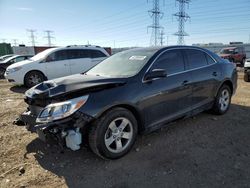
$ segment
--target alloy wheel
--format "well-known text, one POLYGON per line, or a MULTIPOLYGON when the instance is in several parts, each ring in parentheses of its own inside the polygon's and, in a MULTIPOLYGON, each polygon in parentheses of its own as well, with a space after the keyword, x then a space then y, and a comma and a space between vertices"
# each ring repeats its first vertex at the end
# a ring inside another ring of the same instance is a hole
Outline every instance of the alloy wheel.
POLYGON ((230 94, 228 90, 226 89, 224 89, 221 93, 221 95, 219 99, 219 103, 221 111, 226 111, 229 105, 230 101, 230 94))
POLYGON ((117 118, 110 123, 104 137, 105 145, 110 152, 117 153, 123 152, 129 145, 132 139, 133 135, 133 128, 131 123, 128 119, 124 117, 119 117, 121 118, 117 118))

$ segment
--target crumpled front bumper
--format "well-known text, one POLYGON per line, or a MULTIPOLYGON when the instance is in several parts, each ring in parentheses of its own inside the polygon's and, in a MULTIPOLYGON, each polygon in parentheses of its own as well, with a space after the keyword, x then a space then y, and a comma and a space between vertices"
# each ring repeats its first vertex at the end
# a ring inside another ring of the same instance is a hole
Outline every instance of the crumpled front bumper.
POLYGON ((28 130, 32 132, 36 132, 41 140, 45 142, 49 142, 52 140, 57 142, 61 145, 65 145, 65 137, 67 136, 67 132, 70 130, 74 130, 78 129, 85 130, 90 123, 94 118, 88 115, 78 112, 75 113, 69 117, 59 120, 52 122, 44 123, 40 124, 36 123, 36 118, 38 117, 30 112, 32 111, 26 111, 20 115, 18 121, 19 121, 19 125, 25 125, 27 129, 28 130))

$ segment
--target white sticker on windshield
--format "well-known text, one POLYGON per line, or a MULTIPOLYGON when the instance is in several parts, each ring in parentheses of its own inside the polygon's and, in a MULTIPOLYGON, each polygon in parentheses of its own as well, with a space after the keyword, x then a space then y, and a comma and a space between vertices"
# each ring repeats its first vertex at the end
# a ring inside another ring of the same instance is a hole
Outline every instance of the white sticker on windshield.
POLYGON ((145 60, 147 56, 132 56, 128 59, 131 60, 136 60, 140 61, 145 60))

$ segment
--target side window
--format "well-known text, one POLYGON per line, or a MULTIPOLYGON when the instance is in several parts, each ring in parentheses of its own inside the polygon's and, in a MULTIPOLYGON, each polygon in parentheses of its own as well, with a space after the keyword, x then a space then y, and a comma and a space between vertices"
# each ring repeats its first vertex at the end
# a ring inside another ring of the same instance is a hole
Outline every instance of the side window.
POLYGON ((16 59, 15 57, 15 62, 23 61, 25 58, 26 57, 17 57, 16 59))
POLYGON ((207 63, 210 65, 216 63, 209 55, 205 53, 206 59, 207 59, 207 63))
POLYGON ((185 70, 185 67, 182 54, 180 50, 172 50, 164 53, 160 56, 154 64, 152 68, 153 69, 165 69, 167 74, 172 74, 180 72, 185 70))
POLYGON ((57 51, 51 54, 46 58, 46 62, 57 61, 65 60, 68 59, 67 55, 67 51, 65 50, 59 50, 61 51, 57 51))
POLYGON ((65 50, 62 50, 55 52, 55 61, 59 61, 68 59, 67 55, 67 51, 65 50))
POLYGON ((67 50, 67 53, 68 59, 78 59, 79 57, 79 50, 75 49, 69 49, 71 50, 67 50))
POLYGON ((80 58, 90 58, 90 54, 89 50, 86 50, 82 49, 84 50, 79 50, 79 54, 80 58))
POLYGON ((208 65, 207 60, 205 56, 205 53, 199 50, 188 49, 187 51, 186 49, 186 53, 189 66, 189 69, 192 69, 202 67, 207 65, 207 63, 208 65))
POLYGON ((97 58, 102 57, 106 57, 106 55, 102 52, 98 50, 90 50, 90 54, 91 58, 97 58))

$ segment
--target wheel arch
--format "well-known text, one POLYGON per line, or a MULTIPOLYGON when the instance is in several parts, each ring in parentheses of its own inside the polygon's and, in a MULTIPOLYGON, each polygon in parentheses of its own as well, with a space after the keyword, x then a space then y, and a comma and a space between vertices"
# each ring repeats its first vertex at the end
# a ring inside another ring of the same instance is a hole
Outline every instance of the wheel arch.
POLYGON ((145 130, 144 123, 142 116, 137 108, 130 104, 118 104, 111 106, 107 108, 103 111, 96 117, 98 119, 99 118, 107 112, 115 108, 123 108, 131 112, 134 116, 137 121, 138 127, 138 132, 140 133, 144 131, 145 130))
POLYGON ((216 97, 220 89, 223 85, 228 85, 231 91, 231 94, 233 94, 234 90, 233 82, 231 80, 227 79, 223 81, 218 88, 216 92, 216 96, 215 94, 216 97))
POLYGON ((23 83, 25 83, 25 78, 27 75, 28 74, 31 72, 39 72, 43 75, 45 80, 48 80, 44 73, 40 70, 34 69, 35 70, 31 70, 27 72, 26 72, 23 78, 23 83))

